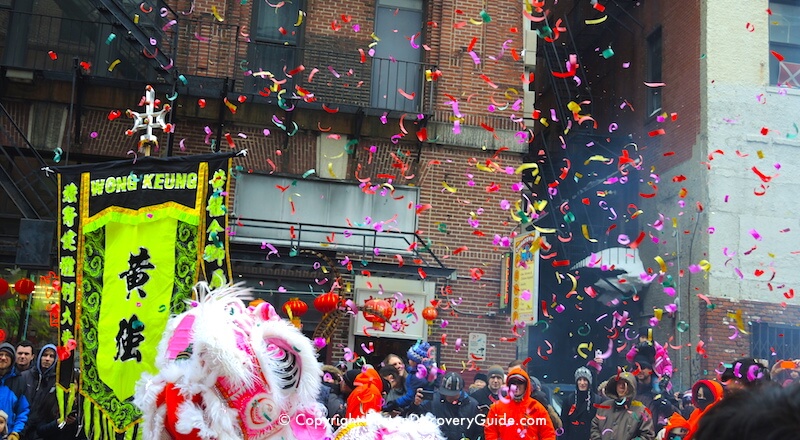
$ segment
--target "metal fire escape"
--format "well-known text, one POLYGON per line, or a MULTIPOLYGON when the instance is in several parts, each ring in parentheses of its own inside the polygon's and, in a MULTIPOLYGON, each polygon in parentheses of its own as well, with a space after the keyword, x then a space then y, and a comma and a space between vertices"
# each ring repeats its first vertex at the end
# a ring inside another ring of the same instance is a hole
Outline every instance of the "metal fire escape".
MULTIPOLYGON (((127 76, 143 80, 170 84, 174 87, 179 75, 173 65, 177 44, 178 15, 162 0, 155 1, 153 6, 127 0, 64 0, 62 7, 91 16, 94 11, 96 21, 92 23, 97 29, 81 34, 92 40, 89 44, 99 52, 113 46, 115 56, 125 61, 122 68, 136 70, 136 72, 127 72, 127 76), (96 39, 105 38, 105 42, 96 39)), ((49 165, 4 104, 0 101, 0 141, 3 147, 0 151, 0 186, 17 208, 24 219, 54 219, 57 215, 56 183, 54 176, 41 171, 49 165)), ((8 43, 4 60, 5 69, 20 69, 37 71, 43 67, 41 61, 30 55, 28 46, 33 39, 28 33, 40 27, 47 27, 57 23, 62 27, 79 26, 81 22, 41 16, 34 13, 30 7, 23 6, 10 12, 11 21, 21 32, 13 36, 14 41, 8 43)), ((82 75, 76 52, 73 86, 82 75)), ((76 121, 70 120, 66 124, 79 126, 76 121)), ((66 50, 61 54, 68 56, 66 50)), ((58 146, 46 146, 50 149, 58 146)))

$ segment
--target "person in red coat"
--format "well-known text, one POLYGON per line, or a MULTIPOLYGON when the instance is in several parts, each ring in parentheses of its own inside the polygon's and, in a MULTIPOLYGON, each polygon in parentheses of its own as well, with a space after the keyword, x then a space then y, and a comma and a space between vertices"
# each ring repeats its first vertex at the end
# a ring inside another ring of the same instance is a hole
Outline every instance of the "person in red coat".
POLYGON ((531 385, 529 376, 521 367, 513 367, 509 372, 506 382, 506 390, 501 390, 501 398, 491 406, 484 422, 485 440, 513 439, 528 440, 556 440, 556 434, 548 413, 544 406, 530 396, 531 385))
POLYGON ((361 373, 357 375, 354 382, 355 388, 347 398, 346 415, 349 418, 355 418, 363 416, 372 411, 380 412, 382 404, 383 381, 378 372, 371 366, 367 365, 363 369, 361 373))

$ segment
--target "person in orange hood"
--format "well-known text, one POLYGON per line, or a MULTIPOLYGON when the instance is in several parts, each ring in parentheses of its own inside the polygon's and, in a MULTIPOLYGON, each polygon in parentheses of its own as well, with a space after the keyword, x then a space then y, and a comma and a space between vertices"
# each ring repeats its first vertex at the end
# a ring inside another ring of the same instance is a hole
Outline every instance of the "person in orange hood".
POLYGON ((511 439, 530 440, 555 440, 556 434, 548 413, 544 406, 530 396, 531 385, 529 376, 523 368, 515 367, 510 369, 506 382, 507 392, 504 397, 501 389, 501 398, 491 406, 484 422, 485 440, 511 439))
POLYGON ((667 425, 656 435, 656 440, 680 440, 684 438, 689 429, 689 423, 679 412, 675 412, 671 417, 669 417, 667 425))
POLYGON ((688 440, 692 438, 698 427, 699 421, 706 411, 719 402, 723 397, 724 391, 722 385, 718 382, 704 379, 696 382, 692 388, 692 402, 696 409, 692 413, 688 419, 689 431, 683 439, 688 440))
POLYGON ((354 382, 355 388, 349 396, 347 402, 346 417, 351 418, 355 418, 363 416, 372 411, 381 412, 382 398, 383 382, 377 371, 371 366, 367 365, 363 369, 361 373, 357 375, 354 382))

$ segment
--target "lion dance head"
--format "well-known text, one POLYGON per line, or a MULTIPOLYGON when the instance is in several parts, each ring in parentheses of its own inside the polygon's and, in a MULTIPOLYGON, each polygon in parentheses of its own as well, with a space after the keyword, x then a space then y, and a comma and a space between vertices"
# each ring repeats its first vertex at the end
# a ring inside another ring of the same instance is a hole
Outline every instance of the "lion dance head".
POLYGON ((189 311, 170 318, 155 361, 159 374, 143 376, 138 383, 134 402, 143 412, 144 439, 206 440, 215 439, 253 439, 320 440, 331 435, 331 428, 315 399, 319 392, 321 372, 312 343, 292 324, 280 318, 269 303, 246 307, 242 300, 250 291, 239 286, 232 286, 198 294, 198 300, 191 302, 189 311))

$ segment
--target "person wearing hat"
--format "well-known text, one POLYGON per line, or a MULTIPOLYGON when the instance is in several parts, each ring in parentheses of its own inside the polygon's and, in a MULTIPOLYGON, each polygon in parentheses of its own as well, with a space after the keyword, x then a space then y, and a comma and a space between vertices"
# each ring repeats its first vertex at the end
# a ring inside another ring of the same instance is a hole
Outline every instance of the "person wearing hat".
POLYGON ((560 439, 567 440, 585 440, 589 438, 591 427, 591 423, 596 413, 595 403, 600 403, 600 399, 592 390, 592 372, 586 367, 580 367, 574 372, 576 388, 573 402, 571 406, 563 405, 561 417, 564 431, 560 439))
POLYGON ((636 380, 630 372, 622 372, 608 379, 604 394, 610 398, 603 402, 598 408, 595 416, 592 420, 590 439, 595 440, 630 440, 634 439, 653 440, 655 436, 654 426, 652 417, 641 402, 634 400, 636 393, 636 380))
POLYGON ((638 339, 638 343, 629 350, 626 355, 626 360, 635 367, 635 371, 641 371, 637 378, 642 383, 642 372, 648 372, 646 379, 651 387, 653 394, 659 394, 668 391, 670 379, 673 373, 673 366, 666 350, 662 345, 654 341, 652 337, 652 328, 648 327, 644 327, 639 330, 638 339))
POLYGON ((22 432, 24 431, 30 410, 28 402, 25 396, 25 382, 18 376, 14 367, 16 350, 13 345, 3 342, 0 346, 0 411, 7 413, 7 421, 8 439, 13 440, 19 440, 22 432))
POLYGON ((503 368, 499 365, 491 365, 486 374, 488 378, 487 382, 487 386, 472 393, 471 396, 477 401, 479 410, 484 417, 487 415, 492 404, 499 401, 499 393, 505 381, 505 373, 503 368))
POLYGON ((465 383, 459 372, 447 372, 442 378, 440 385, 434 392, 431 399, 426 400, 421 388, 416 391, 414 403, 411 407, 411 412, 417 414, 430 413, 436 418, 442 434, 447 440, 478 439, 484 434, 478 417, 479 411, 477 401, 463 390, 465 383))
POLYGON ((407 373, 405 380, 405 394, 393 401, 387 403, 383 406, 382 411, 387 412, 392 412, 398 410, 404 411, 408 409, 414 401, 416 390, 420 388, 431 391, 435 388, 434 384, 435 376, 434 372, 435 364, 431 354, 432 348, 428 342, 424 341, 419 341, 409 348, 407 352, 408 364, 406 368, 407 373))
POLYGON ((488 376, 483 373, 478 373, 474 377, 472 383, 469 388, 469 394, 473 394, 475 392, 480 389, 485 388, 488 382, 488 376))
POLYGON ((545 407, 530 395, 531 381, 526 371, 519 367, 511 367, 505 383, 506 387, 501 390, 501 399, 492 405, 484 422, 484 428, 485 440, 513 439, 528 440, 555 440, 556 432, 545 407))
POLYGON ((36 434, 36 427, 54 420, 52 409, 57 403, 55 392, 57 355, 55 344, 47 344, 41 348, 33 367, 25 371, 20 375, 26 386, 25 394, 30 406, 30 411, 25 433, 21 436, 26 440, 36 440, 42 438, 36 434))

